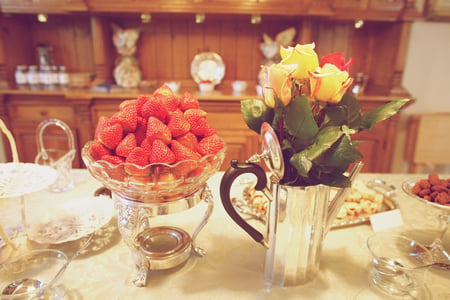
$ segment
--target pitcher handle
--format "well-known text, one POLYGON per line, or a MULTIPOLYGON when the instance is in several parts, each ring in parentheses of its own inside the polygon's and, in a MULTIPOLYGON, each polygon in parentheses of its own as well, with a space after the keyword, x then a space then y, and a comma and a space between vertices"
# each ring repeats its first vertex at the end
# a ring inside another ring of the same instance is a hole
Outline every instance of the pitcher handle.
POLYGON ((240 163, 236 160, 231 160, 231 167, 227 170, 222 178, 220 185, 220 194, 223 206, 230 217, 243 229, 257 242, 265 245, 264 240, 264 235, 246 222, 238 213, 233 206, 230 195, 231 186, 236 178, 241 175, 247 173, 253 173, 257 178, 255 189, 260 191, 266 188, 267 184, 267 179, 265 171, 258 165, 254 163, 240 163))

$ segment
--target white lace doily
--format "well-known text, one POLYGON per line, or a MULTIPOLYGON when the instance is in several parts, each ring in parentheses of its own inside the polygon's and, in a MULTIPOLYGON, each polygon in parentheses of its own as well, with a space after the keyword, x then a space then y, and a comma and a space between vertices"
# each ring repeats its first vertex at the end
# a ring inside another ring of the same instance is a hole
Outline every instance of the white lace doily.
POLYGON ((73 199, 56 206, 46 209, 44 214, 38 211, 36 213, 40 215, 36 217, 30 216, 31 221, 27 226, 27 234, 29 239, 44 244, 58 244, 78 239, 91 233, 102 227, 108 223, 115 213, 113 201, 108 196, 99 196, 97 197, 89 197, 81 199, 73 199))
POLYGON ((31 163, 0 163, 0 199, 19 196, 45 189, 53 183, 57 176, 56 170, 50 167, 31 163))

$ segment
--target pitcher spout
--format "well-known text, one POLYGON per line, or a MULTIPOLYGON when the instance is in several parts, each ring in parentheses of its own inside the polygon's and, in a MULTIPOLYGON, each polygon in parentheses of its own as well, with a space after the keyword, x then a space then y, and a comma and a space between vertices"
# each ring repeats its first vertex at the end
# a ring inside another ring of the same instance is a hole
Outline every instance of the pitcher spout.
MULTIPOLYGON (((325 235, 327 234, 340 210, 351 188, 349 187, 347 188, 341 188, 330 202, 328 207, 328 211, 326 223, 326 227, 325 235)), ((349 175, 349 180, 353 183, 355 179, 360 172, 364 164, 360 161, 360 162, 356 163, 349 175)))

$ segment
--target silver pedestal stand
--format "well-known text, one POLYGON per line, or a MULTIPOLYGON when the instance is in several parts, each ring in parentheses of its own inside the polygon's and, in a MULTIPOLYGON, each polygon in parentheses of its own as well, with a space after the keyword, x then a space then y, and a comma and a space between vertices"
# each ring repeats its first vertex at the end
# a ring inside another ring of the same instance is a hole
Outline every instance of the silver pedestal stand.
POLYGON ((156 203, 152 202, 138 202, 118 192, 111 192, 116 205, 118 220, 118 227, 124 241, 130 249, 137 264, 137 274, 133 282, 138 288, 146 285, 149 270, 160 270, 169 269, 182 264, 188 260, 192 253, 199 256, 204 256, 207 251, 196 245, 196 239, 198 235, 207 223, 212 213, 214 204, 212 195, 209 188, 206 184, 203 188, 191 195, 180 199, 167 202, 156 203), (178 227, 172 226, 163 226, 151 227, 152 218, 184 211, 195 206, 203 200, 207 205, 205 214, 195 229, 191 236, 184 230, 178 227))

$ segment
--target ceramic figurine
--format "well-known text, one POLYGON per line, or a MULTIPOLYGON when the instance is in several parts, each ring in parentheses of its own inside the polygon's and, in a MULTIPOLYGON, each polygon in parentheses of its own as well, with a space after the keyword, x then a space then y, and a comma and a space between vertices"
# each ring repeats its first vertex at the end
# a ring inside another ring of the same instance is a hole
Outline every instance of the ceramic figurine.
POLYGON ((139 37, 140 30, 136 28, 127 29, 123 29, 113 23, 112 26, 114 33, 112 39, 117 52, 121 56, 116 61, 113 73, 115 81, 120 87, 129 88, 138 87, 141 80, 141 73, 136 59, 134 55, 136 51, 136 43, 139 37))
MULTIPOLYGON (((286 47, 290 46, 293 42, 294 37, 296 33, 295 28, 291 27, 284 30, 277 34, 274 41, 269 35, 263 32, 263 43, 260 44, 260 49, 265 58, 261 65, 268 66, 278 62, 282 59, 279 54, 280 50, 280 46, 286 47)), ((258 73, 258 83, 261 84, 261 73, 258 73)), ((260 92, 257 93, 260 94, 260 92)))

